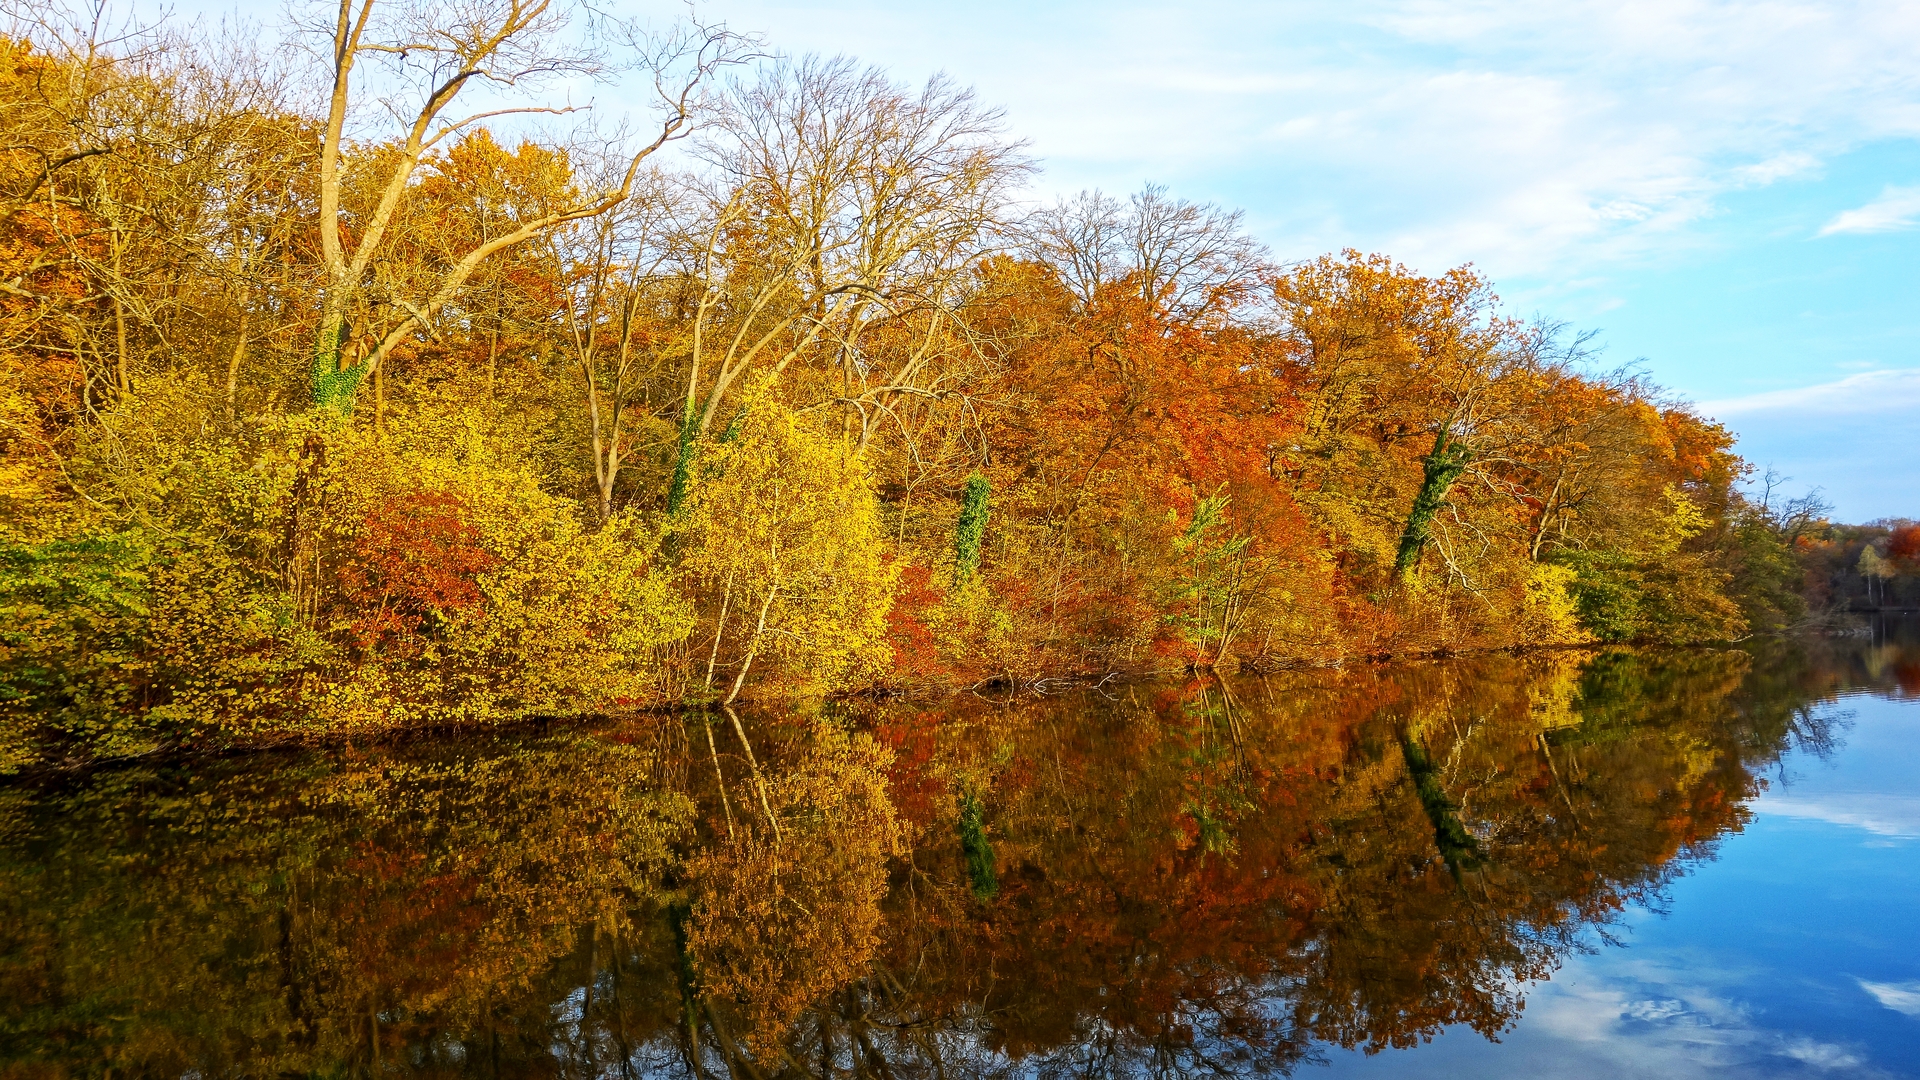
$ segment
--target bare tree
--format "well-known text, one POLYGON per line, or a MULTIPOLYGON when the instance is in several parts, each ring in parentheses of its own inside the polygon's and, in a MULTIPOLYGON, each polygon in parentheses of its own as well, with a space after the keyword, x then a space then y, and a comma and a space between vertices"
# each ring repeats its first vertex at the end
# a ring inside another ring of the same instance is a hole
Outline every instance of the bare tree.
POLYGON ((1179 324, 1190 325, 1221 316, 1260 287, 1266 264, 1267 250, 1244 231, 1241 212, 1169 198, 1165 186, 1149 184, 1125 204, 1098 191, 1086 192, 1035 213, 1025 225, 1031 250, 1053 266, 1083 306, 1096 305, 1103 290, 1130 283, 1141 298, 1179 324))
POLYGON ((971 92, 938 75, 916 93, 846 59, 772 63, 755 81, 737 84, 702 150, 715 171, 711 228, 695 269, 700 281, 682 415, 683 451, 670 504, 684 496, 689 448, 706 432, 742 376, 759 366, 777 380, 797 358, 816 356, 839 384, 826 398, 847 411, 850 435, 864 445, 876 417, 901 395, 939 394, 936 359, 955 343, 955 295, 963 275, 996 241, 1011 189, 1030 168, 1019 145, 1004 140, 1002 114, 978 105, 971 92), (867 346, 876 329, 911 324, 916 331, 914 347, 883 352, 867 346))
POLYGON ((620 208, 553 235, 552 256, 565 287, 562 331, 566 348, 582 381, 599 512, 603 521, 612 515, 618 480, 650 418, 647 391, 671 362, 686 355, 685 332, 677 315, 690 284, 684 261, 687 208, 683 185, 659 172, 647 173, 620 208))
POLYGON ((329 44, 330 89, 319 166, 319 223, 325 292, 312 370, 313 398, 323 406, 347 410, 363 377, 376 370, 394 347, 431 322, 490 256, 566 223, 607 213, 628 197, 645 161, 666 144, 691 132, 702 89, 718 67, 738 60, 752 43, 722 27, 694 24, 650 41, 627 29, 626 43, 639 49, 637 65, 652 74, 662 117, 657 135, 629 153, 626 168, 611 186, 590 191, 478 243, 445 266, 416 298, 388 298, 386 318, 364 360, 347 355, 348 321, 414 176, 434 149, 485 120, 513 114, 572 112, 567 106, 524 104, 457 115, 449 110, 469 87, 485 83, 500 91, 525 93, 558 76, 602 74, 609 61, 589 48, 571 51, 555 46, 573 11, 553 0, 462 0, 453 4, 416 0, 387 8, 369 0, 343 0, 331 28, 314 28, 329 44), (397 89, 379 104, 403 122, 399 137, 376 167, 383 173, 373 205, 354 212, 342 205, 348 120, 356 113, 354 73, 363 60, 380 63, 397 89))
POLYGON ((60 346, 41 333, 37 346, 66 348, 87 367, 87 402, 130 391, 139 376, 218 355, 227 360, 230 403, 239 363, 258 324, 253 321, 268 252, 283 249, 303 218, 290 182, 303 158, 311 159, 311 132, 287 103, 282 77, 242 40, 198 42, 165 27, 115 22, 103 2, 81 9, 50 8, 12 27, 32 89, 0 107, 9 155, 30 164, 0 196, 0 230, 30 221, 41 255, 0 289, 34 304, 42 331, 58 325, 60 346), (91 289, 42 288, 61 272, 77 273, 91 289))

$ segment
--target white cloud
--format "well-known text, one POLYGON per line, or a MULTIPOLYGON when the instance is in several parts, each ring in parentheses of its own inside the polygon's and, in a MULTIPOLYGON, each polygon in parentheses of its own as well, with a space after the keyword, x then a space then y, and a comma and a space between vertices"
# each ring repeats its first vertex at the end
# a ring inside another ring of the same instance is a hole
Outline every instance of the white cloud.
POLYGON ((1738 167, 1731 171, 1734 177, 1747 185, 1762 186, 1784 179, 1805 175, 1818 169, 1820 164, 1818 159, 1804 152, 1788 151, 1754 164, 1738 167))
POLYGON ((1858 1049, 1767 1025, 1771 1013, 1757 1012, 1731 994, 1761 975, 1757 971, 1720 969, 1703 956, 1657 951, 1637 957, 1613 953, 1571 959, 1551 982, 1536 985, 1529 1000, 1525 1023, 1503 1037, 1510 1055, 1567 1080, 1624 1076, 1655 1076, 1677 1080, 1735 1075, 1813 1076, 1835 1074, 1859 1077, 1884 1076, 1858 1049))
POLYGON ((944 69, 1008 108, 1011 125, 1046 163, 1043 194, 1096 186, 1124 192, 1149 179, 1242 206, 1283 257, 1353 245, 1391 252, 1424 271, 1473 260, 1499 278, 1650 259, 1704 243, 1697 227, 1717 212, 1720 195, 1818 171, 1823 161, 1873 140, 1920 135, 1920 5, 1894 0, 1366 0, 1344 5, 1219 3, 1171 8, 1163 4, 981 0, 973 5, 905 6, 880 0, 734 0, 727 12, 734 25, 766 30, 782 49, 850 52, 887 63, 902 78, 944 69))
POLYGON ((1756 813, 1807 820, 1814 820, 1861 829, 1875 835, 1902 839, 1920 838, 1920 797, 1864 793, 1837 793, 1812 796, 1777 795, 1769 791, 1750 805, 1756 813))
POLYGON ((1835 1044, 1818 1042, 1807 1038, 1798 1038, 1786 1042, 1778 1052, 1782 1056, 1797 1060, 1823 1070, 1853 1069, 1865 1063, 1860 1057, 1835 1044))
POLYGON ((1884 414, 1906 412, 1920 408, 1920 369, 1889 369, 1859 373, 1836 381, 1806 387, 1766 392, 1735 398, 1704 402, 1698 406, 1702 413, 1718 419, 1761 413, 1789 413, 1800 415, 1884 414))
POLYGON ((1920 980, 1901 983, 1882 983, 1858 980, 1860 986, 1887 1008, 1911 1016, 1920 1016, 1920 980))
MULTIPOLYGON (((913 81, 943 70, 1008 110, 1010 126, 1046 164, 1040 194, 1069 193, 1087 185, 1128 192, 1147 179, 1242 206, 1283 257, 1352 245, 1391 252, 1425 271, 1474 260, 1498 279, 1658 257, 1703 244, 1698 225, 1718 212, 1721 195, 1816 172, 1831 158, 1876 140, 1920 136, 1920 3, 1893 0, 1356 0, 1345 5, 986 0, 964 5, 905 5, 886 0, 728 0, 724 15, 735 29, 764 31, 778 50, 856 54, 913 81)), ((669 20, 680 5, 663 0, 622 0, 619 5, 669 20)), ((1867 226, 1872 205, 1840 215, 1827 228, 1843 232, 1867 226)), ((176 0, 187 12, 235 8, 240 0, 176 0)), ((599 105, 619 109, 619 93, 599 105)))
POLYGON ((1684 1015, 1689 1011, 1686 1003, 1675 999, 1651 999, 1629 1003, 1623 1011, 1623 1015, 1635 1020, 1651 1023, 1672 1019, 1684 1015))
POLYGON ((1889 186, 1874 200, 1858 208, 1839 213, 1818 231, 1817 236, 1824 237, 1839 234, 1873 234, 1908 229, 1920 222, 1920 186, 1903 187, 1889 186))

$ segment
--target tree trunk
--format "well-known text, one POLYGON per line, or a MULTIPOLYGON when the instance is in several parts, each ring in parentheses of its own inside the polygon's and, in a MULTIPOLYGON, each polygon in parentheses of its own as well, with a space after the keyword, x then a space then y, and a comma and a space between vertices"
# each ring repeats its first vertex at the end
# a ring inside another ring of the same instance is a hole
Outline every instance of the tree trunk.
MULTIPOLYGON (((351 412, 358 385, 365 372, 364 366, 358 365, 343 368, 341 363, 350 331, 344 297, 328 296, 318 330, 311 372, 311 393, 315 406, 345 414, 351 412)), ((329 294, 339 290, 330 287, 329 294)))
POLYGON ((119 393, 125 395, 131 391, 128 358, 129 346, 124 303, 122 295, 122 254, 123 242, 120 234, 116 229, 113 239, 113 308, 116 336, 116 382, 119 393))
POLYGON ((770 588, 760 610, 757 624, 749 643, 748 648, 730 692, 724 704, 730 705, 737 697, 756 655, 764 631, 767 614, 776 591, 770 588))
POLYGON ((234 419, 237 414, 236 402, 238 377, 248 343, 247 331, 250 313, 250 309, 243 300, 241 307, 234 346, 230 356, 227 374, 226 393, 226 402, 229 419, 234 419))
POLYGON ((1465 471, 1472 459, 1472 451, 1463 445, 1450 442, 1444 426, 1436 435, 1433 449, 1423 460, 1424 480, 1415 498, 1399 544, 1394 573, 1396 578, 1404 578, 1412 572, 1430 535, 1432 519, 1445 502, 1448 493, 1455 482, 1465 471))
POLYGON ((504 319, 504 312, 497 311, 494 325, 489 338, 487 376, 487 390, 490 398, 494 395, 496 383, 498 348, 500 324, 504 319))
POLYGON ((697 422, 690 407, 683 416, 679 434, 678 451, 667 498, 667 511, 669 515, 677 514, 690 491, 697 422))
POLYGON ((718 617, 706 672, 705 685, 707 689, 711 690, 719 650, 730 605, 734 576, 729 572, 723 594, 723 600, 718 617))

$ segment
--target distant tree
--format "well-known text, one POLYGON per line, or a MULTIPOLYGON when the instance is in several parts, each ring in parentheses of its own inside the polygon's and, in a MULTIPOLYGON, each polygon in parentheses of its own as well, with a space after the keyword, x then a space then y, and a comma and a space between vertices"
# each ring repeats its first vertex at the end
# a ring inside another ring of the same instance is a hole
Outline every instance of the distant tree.
POLYGON ((1920 574, 1920 523, 1908 522, 1895 527, 1887 538, 1886 558, 1896 568, 1895 572, 1902 574, 1920 574))
POLYGON ((1884 581, 1896 572, 1894 567, 1871 543, 1863 547, 1855 569, 1865 579, 1867 586, 1867 596, 1869 604, 1877 604, 1884 596, 1884 581))

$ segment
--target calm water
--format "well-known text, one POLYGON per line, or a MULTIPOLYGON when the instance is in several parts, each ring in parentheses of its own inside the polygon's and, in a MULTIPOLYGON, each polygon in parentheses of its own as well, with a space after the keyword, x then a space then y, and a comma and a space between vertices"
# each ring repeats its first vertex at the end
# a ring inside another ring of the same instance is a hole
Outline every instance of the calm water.
POLYGON ((1894 622, 1864 636, 1796 648, 1500 657, 1214 681, 1115 684, 1008 702, 978 698, 768 716, 656 718, 571 730, 131 767, 0 787, 0 1077, 296 1075, 898 1077, 1198 1075, 1920 1076, 1920 649, 1913 625, 1894 622))

